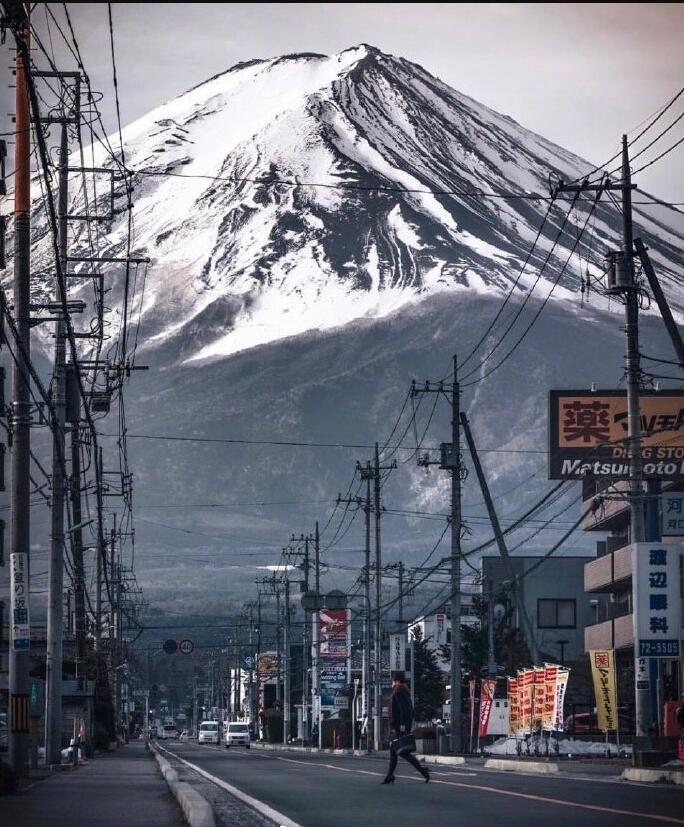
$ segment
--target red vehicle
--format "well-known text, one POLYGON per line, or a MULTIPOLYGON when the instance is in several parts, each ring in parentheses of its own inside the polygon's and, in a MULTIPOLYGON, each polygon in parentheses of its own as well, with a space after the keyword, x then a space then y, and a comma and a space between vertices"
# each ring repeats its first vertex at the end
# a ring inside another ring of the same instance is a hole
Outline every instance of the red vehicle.
MULTIPOLYGON (((598 721, 596 711, 591 712, 576 713, 567 717, 564 723, 564 732, 569 735, 598 735, 602 734, 598 727, 598 721)), ((627 733, 632 733, 634 729, 634 720, 630 714, 625 710, 619 710, 618 715, 619 731, 627 733)))

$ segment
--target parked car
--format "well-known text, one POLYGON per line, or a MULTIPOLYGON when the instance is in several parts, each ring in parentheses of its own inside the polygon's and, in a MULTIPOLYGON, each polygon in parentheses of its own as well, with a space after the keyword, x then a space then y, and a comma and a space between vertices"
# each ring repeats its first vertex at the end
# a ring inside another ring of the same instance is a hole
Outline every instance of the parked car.
POLYGON ((225 744, 226 748, 233 746, 243 746, 249 749, 250 743, 249 724, 242 722, 228 722, 225 733, 225 744))
POLYGON ((198 744, 207 743, 220 744, 220 729, 218 721, 204 721, 200 723, 198 735, 198 744))

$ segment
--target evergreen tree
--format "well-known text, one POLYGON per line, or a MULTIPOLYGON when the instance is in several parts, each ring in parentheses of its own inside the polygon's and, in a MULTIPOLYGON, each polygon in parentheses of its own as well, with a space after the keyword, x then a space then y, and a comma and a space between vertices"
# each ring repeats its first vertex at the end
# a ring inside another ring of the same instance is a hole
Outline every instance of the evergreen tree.
MULTIPOLYGON (((518 669, 532 665, 531 657, 523 632, 511 624, 513 609, 502 593, 496 602, 507 607, 506 615, 499 621, 495 621, 494 636, 494 648, 495 662, 505 675, 515 675, 518 669)), ((479 678, 485 673, 488 665, 488 620, 487 601, 480 595, 473 595, 474 612, 478 622, 474 624, 461 625, 462 654, 461 659, 464 679, 468 676, 479 678)), ((450 662, 450 646, 441 646, 440 655, 445 662, 450 662)))
POLYGON ((439 668, 436 654, 430 650, 427 643, 423 638, 420 628, 415 628, 412 635, 413 640, 415 696, 415 715, 417 721, 429 721, 436 717, 441 717, 442 707, 445 696, 445 687, 442 674, 439 668))

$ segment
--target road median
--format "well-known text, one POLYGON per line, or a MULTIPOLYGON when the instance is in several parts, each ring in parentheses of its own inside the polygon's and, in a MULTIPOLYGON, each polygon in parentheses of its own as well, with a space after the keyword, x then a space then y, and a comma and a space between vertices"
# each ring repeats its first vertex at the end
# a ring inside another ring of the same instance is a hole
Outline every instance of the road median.
POLYGON ((623 780, 645 783, 667 783, 679 785, 684 785, 684 769, 679 769, 673 770, 665 768, 631 768, 627 767, 623 772, 621 776, 623 780))
POLYGON ((557 763, 548 762, 517 760, 501 759, 487 759, 484 764, 484 768, 508 772, 513 772, 539 774, 559 774, 559 768, 557 763))
POLYGON ((173 768, 168 760, 161 755, 157 746, 151 743, 150 747, 154 754, 162 774, 179 805, 190 827, 215 827, 215 821, 213 811, 210 804, 186 782, 179 781, 178 773, 173 768))

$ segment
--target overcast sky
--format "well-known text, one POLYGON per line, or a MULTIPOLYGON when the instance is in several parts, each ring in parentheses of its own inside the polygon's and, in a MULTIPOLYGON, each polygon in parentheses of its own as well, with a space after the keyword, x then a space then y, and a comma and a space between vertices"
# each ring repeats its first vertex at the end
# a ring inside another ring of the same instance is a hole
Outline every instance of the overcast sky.
MULTIPOLYGON (((239 61, 301 51, 333 53, 364 41, 415 61, 457 89, 509 115, 528 127, 595 163, 606 160, 616 149, 621 133, 633 129, 684 85, 684 6, 676 4, 218 4, 115 3, 113 13, 123 122, 127 123, 183 91, 239 61)), ((69 4, 86 65, 96 86, 106 92, 102 107, 108 126, 115 124, 106 4, 69 4)), ((640 177, 643 186, 664 198, 684 202, 684 144, 640 177)), ((662 140, 664 149, 684 134, 684 120, 662 140)), ((33 19, 40 34, 46 32, 45 10, 39 4, 33 19)), ((58 34, 53 26, 52 41, 63 65, 58 34)), ((50 4, 59 20, 63 20, 61 4, 50 4)))

